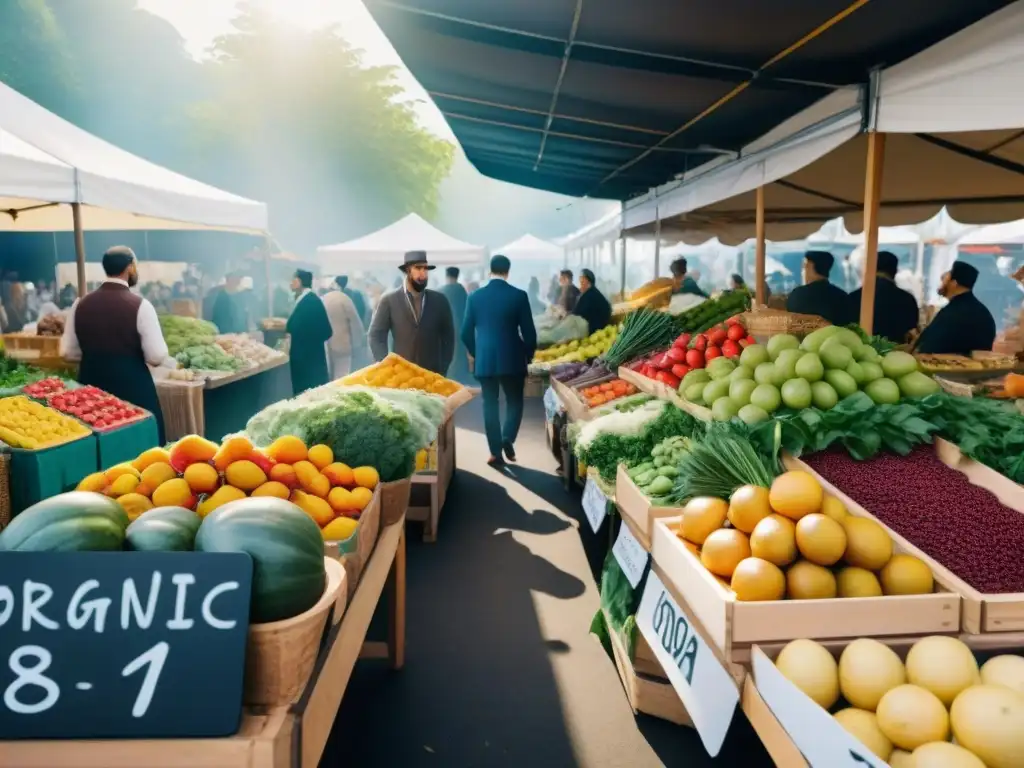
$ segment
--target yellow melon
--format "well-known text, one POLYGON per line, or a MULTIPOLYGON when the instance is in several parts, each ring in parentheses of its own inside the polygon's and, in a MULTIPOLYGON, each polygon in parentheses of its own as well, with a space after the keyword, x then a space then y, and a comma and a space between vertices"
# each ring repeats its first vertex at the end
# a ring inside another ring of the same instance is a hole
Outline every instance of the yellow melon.
POLYGON ((801 518, 796 525, 796 543, 801 554, 810 562, 824 566, 829 566, 839 561, 846 551, 847 537, 842 525, 826 515, 818 513, 812 513, 801 518))
POLYGON ((730 497, 728 511, 728 521, 737 529, 746 534, 750 534, 761 520, 769 516, 772 512, 769 502, 769 489, 754 485, 745 485, 736 490, 730 497))
POLYGON ((883 596, 882 588, 875 574, 865 569, 850 566, 841 569, 836 576, 837 582, 837 593, 840 598, 853 597, 874 597, 883 596))
POLYGON ((833 718, 848 732, 856 738, 874 754, 883 760, 888 761, 893 747, 892 743, 880 729, 875 713, 856 708, 846 708, 836 713, 833 718))
POLYGON ((949 707, 960 692, 980 682, 980 671, 972 650, 957 638, 944 636, 931 636, 919 640, 909 651, 906 658, 906 666, 908 681, 935 694, 945 706, 949 707))
POLYGON ((839 698, 838 664, 831 653, 817 642, 806 639, 798 639, 786 644, 775 660, 775 665, 784 676, 806 695, 826 710, 831 708, 839 698))
POLYGON ((854 707, 874 712, 883 695, 893 688, 906 683, 906 672, 902 661, 893 650, 879 641, 869 638, 859 638, 846 646, 839 658, 839 674, 840 690, 847 701, 854 707))
POLYGON ((730 578, 738 564, 743 560, 751 556, 750 546, 747 537, 741 532, 731 528, 724 528, 712 532, 704 541, 701 550, 701 563, 712 573, 726 579, 730 578))
POLYGON ((982 684, 1001 685, 1024 695, 1024 657, 1011 654, 994 656, 984 663, 979 671, 982 684))
POLYGON ((987 768, 1019 768, 1024 765, 1024 697, 1005 687, 989 685, 977 685, 963 691, 952 704, 951 719, 953 734, 957 743, 980 758, 987 768))
POLYGON ((829 569, 805 560, 800 560, 789 567, 786 572, 787 590, 787 596, 791 599, 824 599, 835 598, 837 589, 835 577, 829 569))
POLYGON ((932 573, 928 565, 918 558, 908 554, 894 554, 878 574, 885 595, 905 595, 928 594, 934 590, 934 581, 932 573))
MULTIPOLYGON (((960 746, 947 742, 932 742, 923 745, 914 750, 912 754, 912 762, 907 764, 911 768, 986 768, 985 764, 976 755, 960 746)), ((894 762, 890 759, 891 768, 899 768, 894 762)))
POLYGON ((750 543, 752 555, 765 560, 781 568, 793 562, 798 556, 795 533, 795 525, 792 520, 777 514, 772 514, 760 521, 755 527, 750 536, 750 543))
POLYGON ((923 744, 935 741, 944 741, 949 738, 950 722, 946 708, 936 695, 918 685, 904 684, 895 687, 885 693, 878 702, 876 713, 880 729, 895 746, 911 752, 923 744))
POLYGON ((697 497, 689 501, 684 507, 678 533, 684 539, 701 546, 709 535, 723 526, 726 520, 728 511, 728 505, 724 500, 710 497, 697 497))
POLYGON ((773 481, 769 495, 770 505, 774 511, 794 520, 798 520, 805 515, 817 512, 821 509, 824 494, 820 483, 809 473, 801 471, 789 471, 779 476, 773 481))
POLYGON ((785 594, 786 584, 784 573, 776 566, 765 560, 754 557, 748 557, 740 562, 733 571, 730 586, 739 601, 763 601, 782 600, 785 594))
POLYGON ((892 555, 892 540, 886 530, 876 521, 866 518, 849 516, 842 522, 847 538, 847 549, 843 557, 847 564, 873 571, 879 570, 888 562, 892 555))

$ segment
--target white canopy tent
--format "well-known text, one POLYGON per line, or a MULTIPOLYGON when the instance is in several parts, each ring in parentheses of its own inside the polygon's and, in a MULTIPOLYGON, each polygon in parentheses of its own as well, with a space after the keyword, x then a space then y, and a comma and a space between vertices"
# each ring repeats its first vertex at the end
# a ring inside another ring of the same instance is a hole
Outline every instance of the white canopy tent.
POLYGON ((994 245, 1013 244, 1024 244, 1024 220, 1018 220, 980 227, 968 233, 958 240, 956 246, 994 245))
POLYGON ((562 261, 565 257, 565 249, 554 243, 538 238, 531 234, 526 234, 514 241, 494 251, 495 253, 505 255, 514 261, 562 261))
POLYGON ((414 250, 424 250, 431 262, 441 264, 482 264, 487 250, 482 246, 465 243, 441 231, 413 212, 403 218, 377 231, 347 242, 319 247, 317 251, 318 260, 324 268, 335 271, 358 266, 397 266, 402 264, 406 252, 414 250))
POLYGON ((0 231, 66 231, 74 229, 73 216, 65 205, 81 204, 82 229, 94 230, 155 229, 215 229, 259 233, 268 230, 267 205, 225 192, 148 162, 98 138, 55 115, 0 82, 0 231))
POLYGON ((268 229, 267 206, 203 184, 137 157, 94 136, 55 115, 0 82, 0 231, 75 231, 79 296, 86 291, 84 230, 210 229, 262 233, 268 229))

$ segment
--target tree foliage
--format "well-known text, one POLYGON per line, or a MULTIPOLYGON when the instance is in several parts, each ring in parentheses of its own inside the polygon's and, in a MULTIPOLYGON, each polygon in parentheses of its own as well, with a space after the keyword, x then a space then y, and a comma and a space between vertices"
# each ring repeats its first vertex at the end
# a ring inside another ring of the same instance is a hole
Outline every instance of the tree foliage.
POLYGON ((358 236, 413 211, 435 218, 440 202, 440 185, 452 168, 453 146, 422 129, 396 81, 393 68, 365 66, 361 54, 333 30, 304 31, 284 25, 261 12, 256 3, 241 3, 234 31, 216 40, 211 59, 196 63, 187 53, 180 35, 167 21, 137 8, 137 0, 0 0, 0 80, 87 130, 134 153, 201 180, 269 204, 274 235, 287 248, 308 254, 317 244, 358 236))

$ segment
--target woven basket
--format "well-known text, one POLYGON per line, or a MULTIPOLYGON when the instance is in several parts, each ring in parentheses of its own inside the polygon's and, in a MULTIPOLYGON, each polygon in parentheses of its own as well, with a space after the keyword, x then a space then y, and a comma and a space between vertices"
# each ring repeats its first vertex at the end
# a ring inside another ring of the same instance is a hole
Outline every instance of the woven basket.
POLYGON ((371 501, 361 513, 359 519, 359 526, 347 541, 324 541, 324 556, 339 560, 345 568, 349 601, 351 600, 359 583, 362 573, 373 552, 381 526, 381 491, 379 486, 371 501))
POLYGON ((387 527, 399 521, 406 512, 409 505, 411 490, 411 478, 391 482, 381 483, 381 527, 387 527))
POLYGON ((318 656, 324 631, 333 615, 342 614, 347 604, 348 593, 346 572, 339 562, 325 557, 327 579, 323 596, 313 607, 298 616, 280 621, 250 625, 245 658, 244 703, 251 706, 280 706, 292 703, 299 697, 309 681, 318 656))
POLYGON ((11 522, 11 496, 10 473, 11 457, 9 453, 5 452, 0 453, 0 530, 2 530, 11 522))
POLYGON ((754 311, 744 313, 741 318, 741 322, 750 335, 757 337, 769 337, 785 333, 797 336, 803 336, 831 324, 817 315, 807 315, 772 309, 759 309, 754 311))

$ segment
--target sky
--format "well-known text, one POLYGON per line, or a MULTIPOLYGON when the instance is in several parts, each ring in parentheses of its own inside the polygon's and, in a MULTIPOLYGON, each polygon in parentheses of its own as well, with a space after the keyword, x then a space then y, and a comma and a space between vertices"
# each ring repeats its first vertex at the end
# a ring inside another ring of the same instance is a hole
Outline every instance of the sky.
MULTIPOLYGON (((360 0, 260 0, 269 11, 280 17, 281 21, 307 29, 313 29, 336 25, 339 33, 351 44, 365 51, 365 62, 370 65, 394 65, 399 67, 398 80, 417 104, 416 109, 425 128, 454 141, 454 136, 440 112, 432 103, 424 90, 403 65, 400 58, 360 0)), ((181 34, 190 53, 197 58, 203 57, 217 36, 229 32, 239 0, 137 0, 140 7, 169 21, 181 34)))

